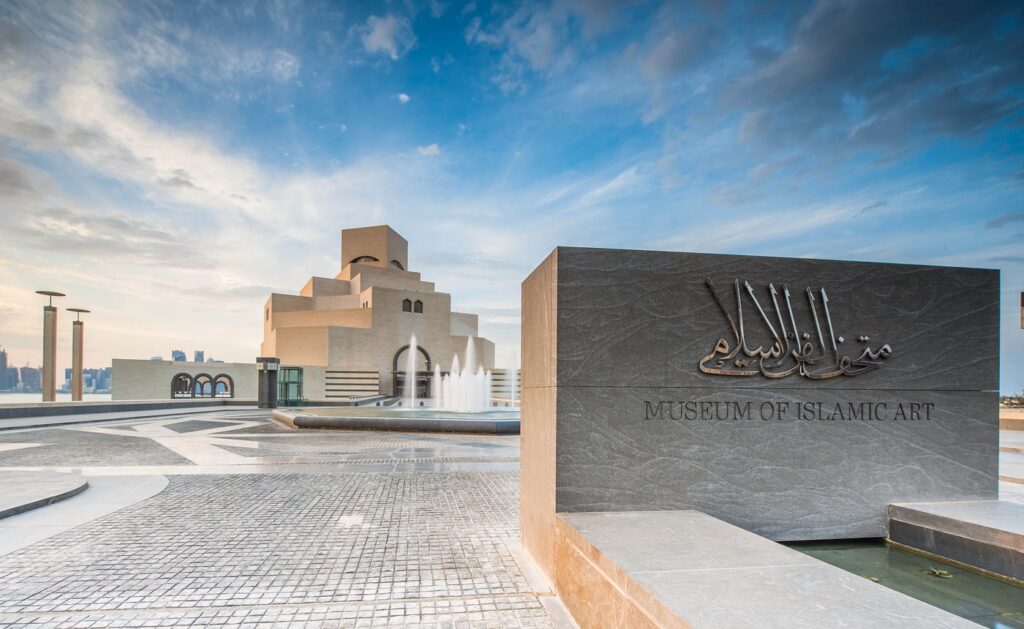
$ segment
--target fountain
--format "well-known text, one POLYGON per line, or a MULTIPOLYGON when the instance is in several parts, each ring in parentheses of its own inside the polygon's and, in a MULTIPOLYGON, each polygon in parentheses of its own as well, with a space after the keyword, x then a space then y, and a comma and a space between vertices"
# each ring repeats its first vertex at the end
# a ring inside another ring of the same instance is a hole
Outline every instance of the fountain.
POLYGON ((417 367, 418 349, 416 336, 412 334, 407 352, 404 382, 404 406, 415 409, 417 401, 417 390, 418 378, 417 367))
POLYGON ((506 406, 498 408, 491 405, 492 374, 478 364, 474 337, 468 338, 462 364, 457 354, 452 359, 450 372, 444 373, 440 364, 435 362, 430 369, 432 373, 430 400, 423 400, 417 393, 420 359, 417 338, 412 334, 407 350, 403 371, 394 375, 404 379, 400 397, 389 404, 376 399, 374 405, 356 405, 344 407, 304 407, 291 413, 287 421, 297 428, 321 428, 390 430, 495 434, 518 434, 520 425, 519 409, 506 406))
POLYGON ((491 374, 476 366, 475 345, 473 337, 468 337, 465 355, 465 368, 460 368, 460 363, 457 355, 453 357, 452 366, 449 374, 442 377, 439 366, 435 366, 432 388, 433 407, 438 410, 473 413, 486 411, 490 409, 491 374))

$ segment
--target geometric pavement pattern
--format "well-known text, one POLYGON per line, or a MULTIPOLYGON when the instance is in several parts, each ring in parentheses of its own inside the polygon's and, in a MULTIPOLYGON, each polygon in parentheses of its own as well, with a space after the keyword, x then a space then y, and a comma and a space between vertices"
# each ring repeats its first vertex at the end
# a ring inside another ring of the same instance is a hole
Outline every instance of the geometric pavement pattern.
POLYGON ((62 450, 73 450, 88 469, 105 464, 103 437, 132 450, 130 460, 145 463, 141 449, 152 451, 154 464, 165 465, 168 450, 178 457, 167 487, 155 496, 0 557, 0 627, 287 627, 415 626, 420 627, 552 627, 541 598, 526 581, 509 547, 518 539, 518 437, 327 431, 302 432, 281 428, 264 414, 220 412, 208 415, 0 433, 0 443, 47 443, 46 447, 0 451, 0 468, 16 469, 7 458, 36 452, 26 464, 43 469, 63 465, 62 450), (409 461, 399 469, 379 469, 362 461, 409 461), (204 473, 205 464, 230 471, 234 465, 245 473, 204 473), (84 435, 93 457, 86 456, 75 436, 84 435), (477 469, 458 461, 489 461, 477 469), (290 465, 307 457, 317 465, 290 465))

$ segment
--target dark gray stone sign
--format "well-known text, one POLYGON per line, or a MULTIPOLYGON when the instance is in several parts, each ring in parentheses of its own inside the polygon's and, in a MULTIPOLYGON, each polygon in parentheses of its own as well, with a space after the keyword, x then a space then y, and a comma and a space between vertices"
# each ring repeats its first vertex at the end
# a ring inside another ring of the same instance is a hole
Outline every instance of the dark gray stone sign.
MULTIPOLYGON (((550 354, 553 365, 546 383, 529 377, 524 359, 524 401, 531 387, 554 387, 555 505, 557 512, 697 509, 778 541, 884 536, 886 506, 895 502, 996 498, 997 494, 999 274, 992 270, 681 253, 560 248, 544 263, 554 265, 553 327, 527 330, 529 283, 524 284, 524 356, 550 354)), ((541 420, 524 405, 524 447, 541 420)))

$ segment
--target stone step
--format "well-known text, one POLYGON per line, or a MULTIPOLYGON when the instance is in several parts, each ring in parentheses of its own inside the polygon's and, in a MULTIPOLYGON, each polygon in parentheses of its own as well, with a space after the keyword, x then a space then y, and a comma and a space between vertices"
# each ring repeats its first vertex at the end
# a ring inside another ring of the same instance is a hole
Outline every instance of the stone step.
POLYGON ((956 501, 905 503, 891 504, 888 511, 889 541, 1019 581, 1024 581, 1024 504, 1003 500, 978 500, 974 501, 956 501))
POLYGON ((677 511, 594 513, 561 513, 556 516, 556 586, 559 596, 581 627, 612 627, 700 629, 857 627, 862 628, 977 628, 977 624, 698 511, 677 511))
POLYGON ((88 486, 87 482, 80 474, 75 474, 45 471, 0 471, 0 485, 3 489, 0 493, 0 518, 4 518, 69 498, 85 490, 88 486))

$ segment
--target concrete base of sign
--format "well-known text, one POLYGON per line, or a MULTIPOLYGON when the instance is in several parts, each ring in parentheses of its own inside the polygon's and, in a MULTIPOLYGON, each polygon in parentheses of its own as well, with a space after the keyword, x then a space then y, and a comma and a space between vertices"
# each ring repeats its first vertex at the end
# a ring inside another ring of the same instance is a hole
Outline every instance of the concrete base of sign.
POLYGON ((977 627, 971 622, 697 511, 661 511, 655 512, 581 513, 557 515, 555 589, 580 627, 673 627, 698 629, 752 627, 822 627, 845 626, 855 621, 857 627, 977 627))
POLYGON ((1024 581, 1024 504, 1001 500, 893 504, 889 509, 889 540, 908 547, 1015 580, 1024 581))

